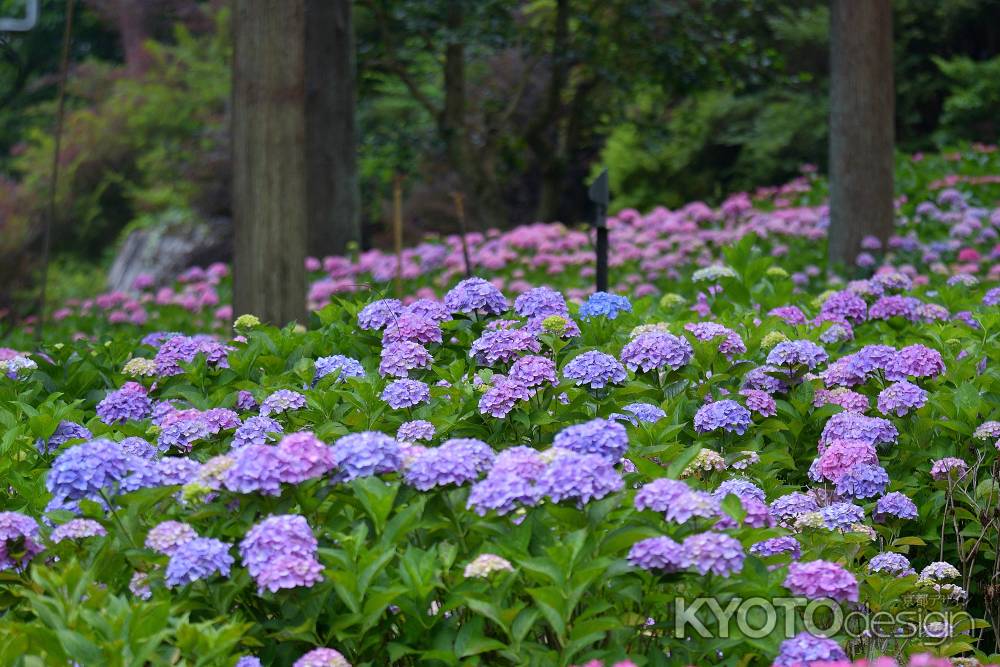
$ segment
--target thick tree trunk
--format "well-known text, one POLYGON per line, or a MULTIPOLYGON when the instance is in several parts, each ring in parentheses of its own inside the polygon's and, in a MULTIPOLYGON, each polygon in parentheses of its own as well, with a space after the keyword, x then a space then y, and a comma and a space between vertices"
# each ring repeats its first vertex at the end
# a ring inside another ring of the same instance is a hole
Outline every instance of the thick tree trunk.
POLYGON ((356 160, 355 85, 355 56, 351 0, 305 0, 306 133, 307 203, 309 226, 308 253, 319 257, 345 253, 350 242, 360 243, 360 211, 356 160))
POLYGON ((830 183, 830 206, 829 257, 832 263, 852 264, 860 251, 862 237, 872 234, 885 242, 891 234, 893 226, 893 184, 894 98, 892 52, 892 9, 890 0, 832 0, 830 16, 830 60, 831 64, 829 169, 830 183))
POLYGON ((304 266, 308 228, 306 161, 306 62, 305 43, 306 21, 305 0, 234 0, 233 117, 234 302, 235 314, 250 313, 277 325, 305 318, 306 275, 304 266))
POLYGON ((149 21, 149 16, 146 3, 133 0, 116 0, 113 12, 116 17, 117 25, 128 71, 132 76, 144 73, 151 63, 150 55, 145 46, 145 42, 150 38, 149 21))

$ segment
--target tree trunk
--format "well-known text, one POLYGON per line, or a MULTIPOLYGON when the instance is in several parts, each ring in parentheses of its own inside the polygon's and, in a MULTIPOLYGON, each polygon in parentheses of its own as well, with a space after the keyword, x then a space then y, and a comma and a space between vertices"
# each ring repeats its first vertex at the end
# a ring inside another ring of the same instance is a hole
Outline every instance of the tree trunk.
POLYGON ((234 307, 236 314, 251 313, 277 326, 305 318, 306 277, 304 265, 308 227, 306 160, 306 49, 306 0, 234 0, 233 115, 234 307))
POLYGON ((557 0, 554 30, 550 60, 550 74, 543 112, 528 131, 528 141, 540 166, 540 182, 539 201, 536 218, 541 221, 552 221, 558 218, 565 172, 564 145, 564 135, 561 121, 564 89, 568 81, 570 0, 557 0))
POLYGON ((360 243, 360 211, 356 160, 355 89, 355 56, 351 0, 305 0, 305 39, 306 125, 307 213, 309 222, 308 253, 320 257, 345 253, 350 242, 360 243))
POLYGON ((892 9, 890 0, 833 0, 830 13, 830 141, 829 145, 830 209, 829 256, 831 263, 853 264, 860 250, 863 237, 870 235, 878 237, 884 244, 893 230, 894 102, 892 52, 892 9))
POLYGON ((150 55, 145 47, 145 42, 150 38, 149 17, 146 3, 133 0, 116 0, 112 14, 116 15, 117 25, 127 68, 129 74, 134 76, 144 73, 151 63, 150 55))

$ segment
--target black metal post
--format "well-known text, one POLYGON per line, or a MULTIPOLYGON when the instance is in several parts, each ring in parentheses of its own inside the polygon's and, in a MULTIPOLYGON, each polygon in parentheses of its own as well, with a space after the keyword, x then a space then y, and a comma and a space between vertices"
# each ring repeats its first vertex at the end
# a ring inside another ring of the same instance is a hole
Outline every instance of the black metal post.
POLYGON ((589 199, 595 206, 594 226, 596 230, 596 290, 606 292, 608 288, 608 231, 606 221, 606 215, 609 202, 608 172, 604 169, 588 190, 589 199))

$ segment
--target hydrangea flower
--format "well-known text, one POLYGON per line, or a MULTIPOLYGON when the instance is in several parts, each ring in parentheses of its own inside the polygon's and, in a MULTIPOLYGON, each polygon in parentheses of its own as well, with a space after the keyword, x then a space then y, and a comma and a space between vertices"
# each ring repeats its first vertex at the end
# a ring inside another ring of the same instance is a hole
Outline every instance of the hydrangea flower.
POLYGON ((435 427, 431 422, 424 420, 414 420, 402 423, 397 431, 396 437, 397 441, 404 442, 414 442, 422 440, 429 440, 433 438, 435 434, 435 427))
POLYGON ((402 303, 396 299, 381 299, 373 302, 367 305, 358 312, 358 323, 360 329, 367 330, 380 330, 384 328, 395 319, 397 315, 402 309, 402 303))
POLYGON ((918 386, 907 381, 902 380, 887 387, 880 392, 877 403, 879 411, 887 415, 892 414, 901 417, 924 406, 927 401, 927 392, 918 386))
POLYGON ((743 435, 751 424, 751 416, 749 410, 732 400, 726 399, 706 404, 700 408, 695 415, 694 420, 695 429, 700 433, 710 432, 721 429, 727 432, 743 435))
POLYGON ((39 542, 39 527, 36 520, 18 512, 6 511, 0 513, 0 571, 11 569, 22 569, 37 555, 45 549, 39 542))
POLYGON ((441 323, 451 319, 450 314, 444 304, 436 300, 423 298, 413 301, 404 308, 405 312, 417 315, 431 321, 441 323))
POLYGON ((467 313, 482 312, 486 314, 499 314, 507 310, 508 305, 505 297, 496 287, 482 278, 472 277, 461 281, 445 294, 444 306, 452 313, 467 313))
POLYGON ((596 454, 612 462, 616 462, 627 452, 629 444, 626 429, 620 424, 611 420, 599 418, 584 423, 568 426, 556 434, 553 443, 555 447, 566 449, 583 454, 596 454))
POLYGON ((152 412, 152 402, 148 397, 145 387, 135 382, 126 382, 121 389, 110 392, 98 403, 96 410, 98 417, 106 424, 117 424, 132 420, 137 421, 147 418, 152 412))
POLYGON ((357 478, 394 472, 400 469, 402 464, 399 443, 394 439, 386 434, 374 431, 365 431, 342 436, 333 445, 333 456, 337 471, 334 477, 336 481, 350 481, 357 478))
POLYGON ((720 500, 710 494, 700 491, 690 489, 685 493, 677 495, 666 509, 663 515, 666 521, 683 524, 693 518, 714 518, 719 516, 721 512, 720 500))
POLYGON ((466 578, 479 578, 484 579, 497 572, 505 571, 510 572, 514 571, 512 564, 507 560, 497 555, 489 553, 485 553, 478 556, 464 568, 463 576, 466 578))
POLYGON ((90 519, 73 519, 55 528, 51 533, 50 538, 53 543, 58 543, 65 540, 74 540, 83 539, 88 537, 103 536, 107 534, 106 529, 99 523, 90 519))
POLYGON ((647 403, 632 403, 623 407, 625 411, 630 413, 635 416, 631 421, 635 425, 637 421, 647 423, 655 423, 666 417, 666 413, 658 406, 647 403))
POLYGON ((47 454, 58 448, 63 444, 70 440, 78 439, 83 440, 91 440, 93 436, 89 429, 77 423, 68 421, 61 421, 53 433, 47 441, 39 438, 36 442, 36 447, 40 453, 47 454))
POLYGON ((418 343, 406 341, 402 341, 385 345, 382 350, 379 368, 379 372, 381 376, 407 377, 410 371, 416 369, 425 369, 430 367, 433 361, 431 355, 423 346, 418 343))
POLYGON ((737 273, 730 267, 719 264, 716 264, 696 270, 692 274, 692 282, 716 281, 722 278, 737 278, 737 273))
POLYGON ((278 444, 276 454, 281 482, 285 483, 298 484, 310 479, 321 477, 333 469, 336 465, 333 452, 327 445, 319 440, 311 431, 302 431, 285 436, 278 444))
POLYGON ((769 507, 772 515, 780 520, 788 520, 793 519, 799 515, 818 511, 818 505, 815 498, 811 495, 795 492, 782 496, 772 501, 769 507))
POLYGON ((776 401, 767 393, 761 390, 755 389, 745 389, 740 392, 746 399, 746 407, 750 410, 764 417, 770 417, 777 415, 777 408, 776 401))
POLYGON ((351 667, 350 663, 345 659, 341 653, 333 649, 327 648, 316 648, 301 656, 293 665, 293 667, 351 667))
POLYGON ((627 297, 599 291, 594 293, 580 306, 579 314, 582 319, 587 320, 597 317, 604 317, 612 321, 622 312, 632 313, 632 305, 627 297))
POLYGON ((234 451, 234 464, 225 471, 222 479, 224 486, 230 491, 243 494, 256 493, 273 496, 281 495, 282 467, 277 448, 269 445, 247 445, 234 451))
POLYGON ((720 533, 708 532, 689 536, 683 541, 683 548, 690 566, 703 575, 709 572, 724 577, 739 573, 742 569, 745 556, 742 545, 735 538, 720 533))
POLYGON ((499 419, 506 417, 519 401, 525 401, 531 398, 535 392, 517 380, 501 375, 494 375, 492 385, 483 394, 478 404, 479 409, 482 414, 487 414, 499 419))
POLYGON ((988 440, 1000 438, 1000 421, 991 421, 993 420, 984 422, 976 428, 973 437, 980 440, 988 440))
POLYGON ((836 492, 838 496, 845 498, 864 499, 883 494, 889 483, 889 478, 887 473, 880 465, 862 464, 855 465, 843 473, 836 482, 836 492))
POLYGON ((685 324, 684 329, 689 332, 699 341, 709 341, 721 336, 725 339, 719 344, 718 350, 728 358, 746 352, 746 346, 739 334, 729 328, 714 322, 698 322, 685 324))
POLYGON ((893 517, 903 519, 915 519, 918 515, 918 511, 916 506, 911 499, 901 492, 890 492, 877 500, 874 516, 876 521, 883 521, 888 517, 893 517))
POLYGON ((804 325, 808 319, 799 307, 792 305, 775 308, 769 311, 767 315, 781 319, 787 324, 793 326, 804 325))
POLYGON ((765 494, 763 490, 755 484, 746 479, 738 478, 732 478, 722 482, 713 493, 713 496, 721 500, 727 495, 731 494, 743 499, 751 498, 761 502, 765 501, 765 494))
POLYGON ((442 343, 442 331, 437 321, 409 312, 403 311, 384 328, 382 340, 383 345, 400 342, 412 342, 421 344, 442 343))
POLYGON ((859 464, 878 465, 878 458, 874 445, 864 441, 856 440, 834 440, 823 450, 816 465, 816 471, 821 479, 836 482, 849 470, 859 464))
POLYGON ((98 439, 70 447, 59 454, 53 462, 46 479, 46 488, 55 496, 63 500, 97 499, 102 494, 114 494, 117 490, 119 482, 131 472, 130 465, 119 444, 105 439, 98 439))
POLYGON ((761 541, 754 544, 750 547, 750 553, 761 558, 766 558, 781 554, 790 554, 793 560, 797 560, 801 555, 801 547, 798 541, 792 536, 782 536, 761 541))
POLYGON ((834 640, 813 635, 804 631, 791 638, 783 641, 780 646, 778 655, 773 663, 773 667, 800 667, 822 662, 847 661, 847 655, 843 650, 834 640))
POLYGON ((280 423, 271 418, 263 416, 251 416, 235 430, 232 447, 238 448, 250 445, 262 445, 277 439, 274 434, 281 434, 283 429, 280 423))
POLYGON ((430 394, 428 384, 415 380, 401 379, 390 383, 386 386, 381 395, 382 400, 386 401, 393 409, 412 407, 430 401, 430 394))
POLYGON ((961 574, 959 570, 947 562, 940 561, 933 562, 922 569, 919 578, 924 580, 943 581, 959 578, 961 574))
POLYGON ((905 380, 909 377, 934 377, 944 372, 945 368, 941 355, 938 351, 919 344, 913 344, 900 349, 886 364, 884 370, 886 379, 893 381, 905 380))
POLYGON ((631 547, 627 558, 632 565, 646 570, 669 573, 681 571, 689 566, 688 554, 683 546, 666 536, 643 539, 631 547))
POLYGON ((641 487, 635 495, 634 502, 636 509, 641 510, 649 509, 658 512, 665 512, 682 496, 692 492, 691 488, 682 481, 665 478, 661 478, 652 481, 641 487))
POLYGON ((576 381, 577 386, 586 385, 593 389, 599 389, 611 384, 619 384, 625 381, 627 375, 624 367, 612 356, 595 350, 591 350, 577 356, 568 363, 563 370, 564 376, 576 381))
POLYGON ((882 573, 897 577, 904 577, 917 574, 911 566, 910 562, 904 555, 893 552, 883 552, 871 558, 867 566, 868 573, 882 573))
POLYGON ((215 575, 228 576, 234 559, 229 553, 230 545, 212 538, 196 538, 179 546, 171 555, 165 571, 165 584, 171 588, 188 584, 215 575))
POLYGON ((810 370, 827 361, 828 355, 823 348, 808 340, 794 340, 779 343, 770 350, 766 360, 768 365, 791 367, 804 367, 810 370))
POLYGON ((713 450, 705 448, 701 448, 691 463, 682 472, 682 477, 688 477, 702 471, 706 472, 726 470, 726 463, 724 457, 713 450))
POLYGON ((310 587, 322 581, 323 566, 315 558, 284 554, 276 554, 263 566, 254 578, 258 586, 258 592, 262 593, 266 590, 273 593, 283 589, 289 589, 301 587, 310 587))
POLYGON ((565 299, 561 293, 546 286, 542 286, 527 290, 516 298, 514 304, 514 309, 517 314, 523 317, 547 317, 553 315, 557 315, 568 318, 569 312, 565 299))
POLYGON ((183 452, 189 452, 193 448, 193 444, 199 440, 209 437, 212 433, 212 427, 204 421, 200 414, 190 414, 174 420, 162 427, 157 439, 157 445, 160 450, 165 451, 173 448, 183 452))
POLYGON ((863 394, 853 391, 844 387, 838 387, 832 390, 822 389, 816 390, 813 401, 813 406, 818 408, 828 404, 838 405, 846 411, 850 411, 862 413, 868 410, 870 406, 868 397, 863 394))
POLYGON ((320 379, 329 375, 336 375, 338 380, 342 380, 352 377, 361 378, 365 376, 365 371, 360 362, 353 358, 342 355, 333 355, 316 359, 315 364, 315 374, 312 383, 314 387, 320 379))
POLYGON ((268 396, 262 403, 260 409, 260 415, 266 417, 275 414, 279 414, 300 409, 306 406, 306 400, 305 396, 297 392, 286 389, 281 389, 268 396))
POLYGON ((864 519, 864 509, 851 503, 843 502, 837 502, 821 508, 820 507, 819 514, 826 528, 832 530, 845 530, 851 528, 854 524, 863 523, 864 519))
POLYGON ((499 329, 484 332, 481 337, 474 341, 470 349, 469 356, 475 358, 479 363, 492 366, 498 362, 509 363, 514 361, 526 352, 537 353, 541 350, 541 344, 531 333, 524 329, 499 329))
POLYGON ((299 515, 272 515, 256 524, 248 531, 238 546, 243 564, 254 578, 258 577, 277 556, 286 556, 304 559, 315 559, 318 548, 318 543, 306 519, 299 515))
POLYGON ((556 503, 566 500, 576 500, 579 507, 593 500, 598 500, 609 494, 620 490, 623 485, 622 479, 606 459, 595 454, 582 454, 568 450, 557 448, 553 450, 553 455, 538 483, 544 490, 544 494, 556 503))
POLYGON ((677 370, 689 363, 693 355, 693 349, 687 340, 666 332, 649 332, 637 336, 624 346, 620 355, 622 362, 631 370, 636 371, 640 369, 644 372, 666 368, 677 370))
POLYGON ((948 479, 949 477, 960 479, 966 475, 968 471, 968 465, 964 460, 953 457, 947 457, 933 462, 930 472, 932 478, 936 480, 948 479))
POLYGON ((166 555, 172 555, 180 546, 198 538, 198 534, 189 524, 177 521, 169 520, 160 523, 149 531, 144 544, 148 548, 166 555))
POLYGON ((517 359, 512 365, 508 374, 508 378, 528 388, 540 387, 545 383, 557 384, 558 381, 555 364, 552 360, 541 356, 529 355, 517 359))
POLYGON ((873 445, 894 443, 898 437, 898 432, 891 422, 885 419, 874 417, 868 417, 859 413, 851 412, 841 412, 830 417, 823 429, 819 443, 821 451, 835 440, 860 440, 873 445))
POLYGON ((828 598, 843 602, 858 602, 858 582, 854 575, 838 564, 823 560, 806 561, 789 564, 788 573, 783 585, 795 595, 803 596, 811 600, 828 598))
POLYGON ((228 367, 227 355, 229 351, 228 347, 209 336, 192 336, 176 335, 163 342, 154 358, 159 376, 165 376, 181 375, 184 371, 180 363, 192 363, 199 354, 204 356, 208 365, 221 368, 228 367))
POLYGON ((405 467, 404 478, 407 483, 421 491, 451 485, 462 485, 476 479, 491 467, 494 459, 494 452, 490 446, 479 440, 468 438, 448 440, 438 447, 425 449, 411 462, 405 467))

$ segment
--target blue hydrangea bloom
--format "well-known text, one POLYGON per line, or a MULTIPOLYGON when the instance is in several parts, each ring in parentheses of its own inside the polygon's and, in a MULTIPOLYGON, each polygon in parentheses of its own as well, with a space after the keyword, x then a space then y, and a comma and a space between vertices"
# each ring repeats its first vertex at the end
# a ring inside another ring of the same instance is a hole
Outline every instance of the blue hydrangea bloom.
POLYGON ((595 292, 580 306, 579 315, 585 320, 600 316, 613 320, 622 312, 632 312, 632 305, 627 297, 605 292, 595 292))

